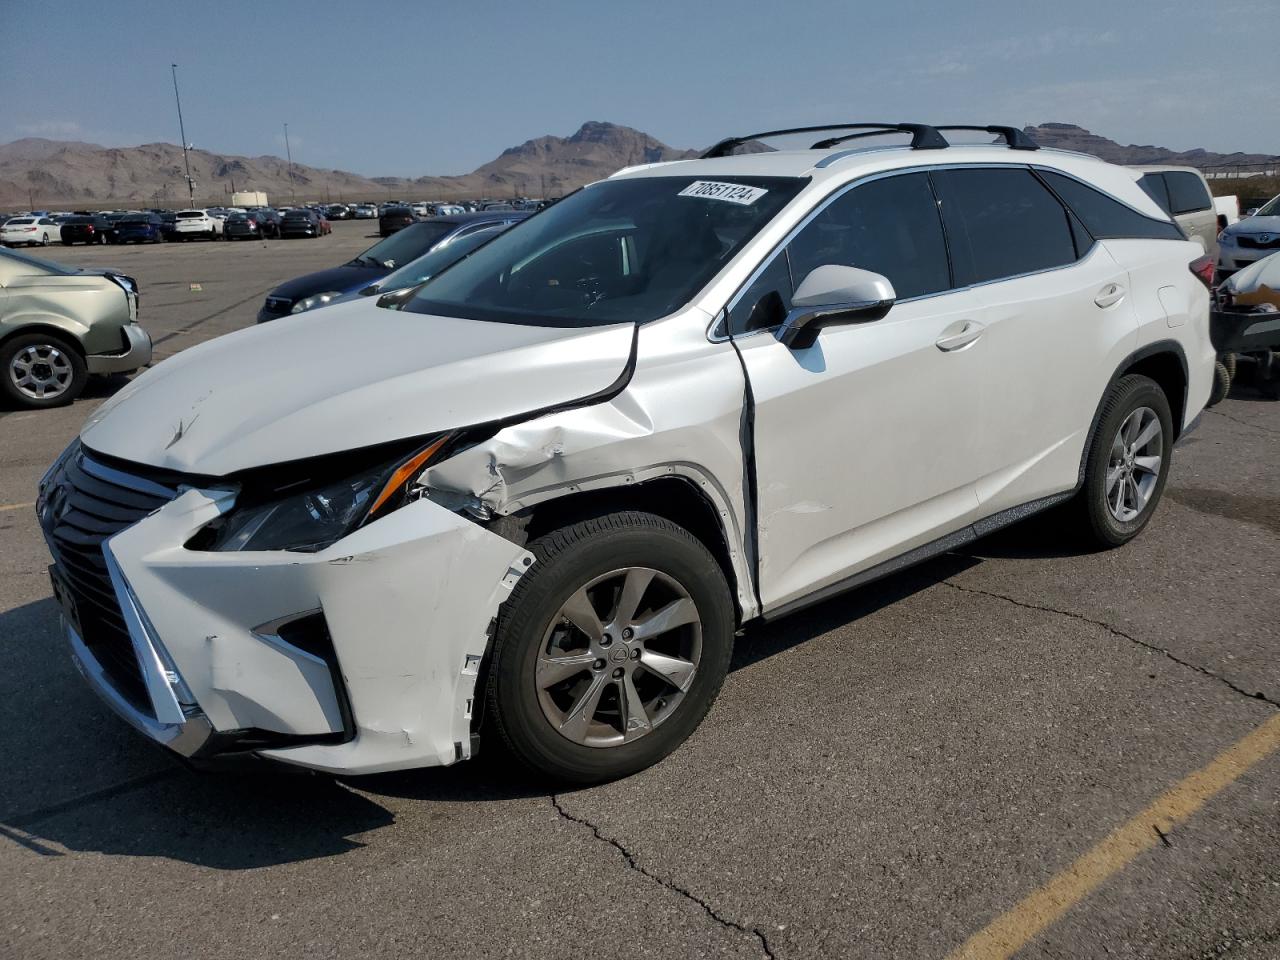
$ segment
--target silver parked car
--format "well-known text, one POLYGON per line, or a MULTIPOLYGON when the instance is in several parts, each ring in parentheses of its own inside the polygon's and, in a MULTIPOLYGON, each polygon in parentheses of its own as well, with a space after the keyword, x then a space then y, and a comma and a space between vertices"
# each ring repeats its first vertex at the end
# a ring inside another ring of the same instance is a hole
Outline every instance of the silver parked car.
POLYGON ((136 281, 115 271, 81 270, 7 250, 0 250, 0 387, 0 394, 12 404, 34 408, 65 405, 81 393, 89 375, 130 372, 151 363, 152 340, 137 321, 138 297, 136 281))

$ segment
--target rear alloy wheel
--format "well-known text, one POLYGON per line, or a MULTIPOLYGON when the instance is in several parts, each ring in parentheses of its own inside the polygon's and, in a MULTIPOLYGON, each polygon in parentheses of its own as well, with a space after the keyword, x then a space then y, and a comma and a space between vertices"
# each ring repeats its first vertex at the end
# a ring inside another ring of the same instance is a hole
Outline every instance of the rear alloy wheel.
POLYGON ((1160 499, 1167 479, 1174 438, 1172 419, 1167 397, 1159 385, 1145 376, 1128 375, 1117 381, 1104 402, 1100 419, 1091 442, 1086 466, 1084 486, 1076 500, 1092 542, 1105 547, 1120 546, 1135 537, 1149 521, 1160 499))
POLYGON ((683 742, 700 723, 716 697, 728 668, 735 625, 731 596, 720 565, 696 538, 671 522, 651 514, 623 512, 584 521, 543 536, 528 546, 538 559, 516 587, 500 613, 488 673, 485 708, 509 750, 536 772, 562 782, 594 783, 629 775, 659 761, 683 742))
POLYGON ((76 351, 61 339, 41 333, 15 336, 0 347, 0 366, 3 370, 3 377, 0 381, 4 394, 19 405, 37 408, 60 406, 71 402, 81 391, 87 378, 85 362, 76 351))

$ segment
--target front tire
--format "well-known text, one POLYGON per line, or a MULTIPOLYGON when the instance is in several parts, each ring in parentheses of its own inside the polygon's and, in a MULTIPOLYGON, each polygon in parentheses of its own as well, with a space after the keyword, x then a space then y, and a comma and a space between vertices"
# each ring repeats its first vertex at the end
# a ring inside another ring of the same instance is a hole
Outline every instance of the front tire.
POLYGON ((629 775, 656 763, 680 745, 701 723, 719 691, 729 665, 735 624, 733 603, 723 571, 708 549, 688 532, 656 514, 621 512, 584 520, 538 538, 527 547, 538 559, 516 586, 499 615, 488 672, 485 709, 506 748, 531 770, 557 781, 588 785, 629 775))
POLYGON ((1084 483, 1074 502, 1077 519, 1091 543, 1106 548, 1123 545, 1138 535, 1153 516, 1167 480, 1174 439, 1173 423, 1168 399, 1159 385, 1146 376, 1128 375, 1118 379, 1106 396, 1088 452, 1084 483))
POLYGON ((1230 390, 1232 379, 1232 372, 1223 361, 1219 360, 1215 362, 1213 382, 1210 395, 1205 406, 1211 407, 1216 405, 1226 398, 1230 390))
POLYGON ((15 336, 0 346, 0 392, 11 401, 23 407, 39 409, 69 404, 81 393, 88 376, 85 361, 73 346, 61 338, 41 332, 15 336))

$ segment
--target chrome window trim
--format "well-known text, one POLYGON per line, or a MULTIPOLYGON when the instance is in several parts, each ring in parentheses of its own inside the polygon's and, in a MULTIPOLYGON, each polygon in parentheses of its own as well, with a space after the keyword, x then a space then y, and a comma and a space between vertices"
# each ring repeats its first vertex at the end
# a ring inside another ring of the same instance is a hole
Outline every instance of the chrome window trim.
MULTIPOLYGON (((829 205, 856 187, 888 177, 924 172, 975 169, 1020 169, 1035 173, 1035 165, 1028 163, 1006 162, 980 162, 918 165, 877 172, 847 181, 818 201, 812 210, 763 258, 758 266, 732 295, 726 305, 716 312, 706 334, 711 342, 720 343, 733 339, 740 340, 762 333, 777 332, 778 326, 763 328, 735 336, 728 333, 728 318, 747 290, 772 263, 774 259, 799 233, 829 205)), ((1071 263, 949 288, 945 290, 896 301, 895 305, 917 302, 977 288, 1071 268, 1087 262, 1102 241, 1095 240, 1087 253, 1071 263)), ((1042 169, 1071 176, 1054 168, 1046 166, 1042 169)), ((1057 202, 1064 203, 1050 188, 1046 187, 1057 202)), ((1144 216, 1141 211, 1132 208, 1134 212, 1144 216)), ((1082 185, 1092 186, 1081 180, 1082 185)))

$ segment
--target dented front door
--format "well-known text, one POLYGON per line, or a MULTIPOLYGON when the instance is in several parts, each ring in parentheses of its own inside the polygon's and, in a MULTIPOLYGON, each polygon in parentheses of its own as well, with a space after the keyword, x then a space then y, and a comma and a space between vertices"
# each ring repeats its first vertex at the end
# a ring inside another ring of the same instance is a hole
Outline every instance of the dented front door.
POLYGON ((769 331, 737 340, 754 398, 754 447, 757 495, 760 597, 767 612, 972 523, 977 505, 974 481, 982 474, 979 407, 985 351, 980 337, 956 348, 943 349, 979 306, 967 290, 896 305, 885 318, 871 323, 826 328, 811 348, 792 351, 769 331))

